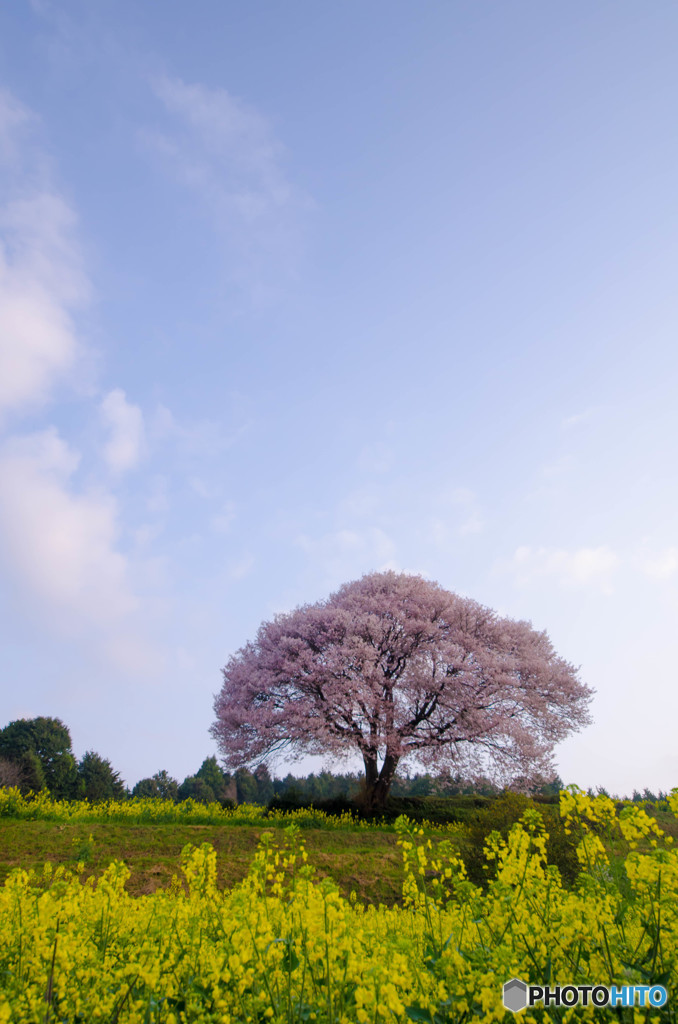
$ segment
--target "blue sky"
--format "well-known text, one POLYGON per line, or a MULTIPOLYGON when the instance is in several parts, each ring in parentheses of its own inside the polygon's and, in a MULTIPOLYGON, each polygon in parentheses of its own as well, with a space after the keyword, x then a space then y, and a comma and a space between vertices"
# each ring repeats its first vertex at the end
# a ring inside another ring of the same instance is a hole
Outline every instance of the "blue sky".
POLYGON ((678 785, 676 666, 678 659, 677 392, 678 132, 676 123, 678 12, 674 4, 491 2, 247 3, 17 0, 0 8, 0 638, 4 664, 0 720, 54 714, 70 726, 76 755, 93 748, 111 760, 129 784, 164 767, 181 780, 215 750, 208 732, 222 665, 272 614, 323 598, 342 583, 384 567, 420 573, 513 617, 532 620, 596 690, 592 727, 562 744, 556 758, 562 779, 618 792, 678 785))

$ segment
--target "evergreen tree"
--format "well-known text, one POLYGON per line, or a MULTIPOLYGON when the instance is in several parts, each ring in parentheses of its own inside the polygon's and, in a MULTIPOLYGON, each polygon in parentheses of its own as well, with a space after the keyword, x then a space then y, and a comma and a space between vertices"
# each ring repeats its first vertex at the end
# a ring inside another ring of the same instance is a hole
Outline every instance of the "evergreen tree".
POLYGON ((192 799, 201 803, 207 803, 216 802, 216 796, 212 787, 201 776, 195 775, 186 777, 178 789, 178 799, 183 800, 192 799))
POLYGON ((226 775, 220 767, 215 756, 212 756, 205 759, 199 769, 196 773, 196 777, 201 779, 209 786, 213 793, 215 799, 222 803, 228 799, 227 788, 232 781, 230 775, 226 775))
POLYGON ((161 770, 151 777, 145 778, 139 781, 134 787, 132 791, 132 795, 138 797, 153 798, 157 797, 176 801, 178 797, 178 782, 168 774, 166 770, 161 770))
POLYGON ((239 768, 235 773, 235 778, 237 789, 237 797, 238 803, 257 803, 259 790, 255 776, 246 768, 239 768))
POLYGON ((78 782, 77 791, 79 797, 93 802, 111 799, 122 799, 125 795, 125 787, 118 772, 113 769, 109 760, 102 757, 94 751, 87 751, 77 765, 78 782))
POLYGON ((257 787, 257 802, 266 806, 273 798, 274 793, 273 784, 267 765, 263 764, 258 766, 254 773, 257 787))

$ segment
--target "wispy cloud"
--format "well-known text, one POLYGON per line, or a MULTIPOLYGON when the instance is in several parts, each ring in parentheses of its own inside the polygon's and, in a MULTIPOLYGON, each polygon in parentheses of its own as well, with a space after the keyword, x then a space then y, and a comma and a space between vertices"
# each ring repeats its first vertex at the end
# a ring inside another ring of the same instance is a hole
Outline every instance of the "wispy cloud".
POLYGON ((661 584, 678 577, 678 547, 674 545, 653 548, 647 539, 637 545, 627 545, 621 550, 615 550, 606 545, 570 549, 544 546, 533 547, 528 545, 518 547, 511 558, 496 566, 501 572, 509 571, 519 586, 530 586, 548 579, 558 586, 568 588, 589 588, 610 595, 622 576, 628 582, 635 575, 637 582, 639 576, 652 583, 661 584))
POLYGON ((621 564, 620 556, 608 546, 584 547, 572 550, 550 547, 538 547, 522 546, 516 549, 509 565, 518 585, 527 585, 543 578, 551 578, 559 585, 567 587, 594 587, 607 594, 612 592, 612 577, 621 564))
POLYGON ((146 442, 143 413, 139 407, 128 402, 124 390, 114 389, 106 395, 100 406, 101 416, 110 433, 110 437, 104 448, 104 458, 111 471, 118 474, 137 466, 144 454, 146 442))
POLYGON ((234 501, 227 501, 222 506, 219 512, 211 517, 210 523, 213 530, 217 533, 225 534, 229 532, 233 523, 236 518, 236 507, 234 501))
MULTIPOLYGON (((233 446, 252 426, 254 419, 245 413, 235 425, 228 429, 221 421, 204 419, 198 420, 180 420, 165 406, 159 405, 149 421, 148 433, 151 441, 155 443, 171 442, 182 455, 191 458, 208 459, 216 457, 233 446)), ((196 478, 192 477, 192 487, 196 478)), ((198 494, 200 489, 193 487, 198 494)), ((207 488, 211 493, 212 487, 207 488)))
POLYGON ((462 518, 457 528, 458 535, 462 537, 483 532, 485 524, 480 511, 478 496, 470 488, 455 488, 450 495, 450 503, 462 511, 462 518))
POLYGON ((667 580, 678 574, 678 547, 670 546, 650 554, 645 548, 637 555, 635 561, 637 566, 643 574, 650 578, 658 581, 667 580))
POLYGON ((591 420, 596 410, 592 409, 588 409, 579 413, 575 413, 563 418, 560 425, 562 430, 570 430, 586 422, 591 420))
POLYGON ((21 161, 22 153, 22 144, 26 130, 36 123, 37 119, 33 113, 8 91, 0 89, 0 166, 7 168, 15 167, 21 161))
POLYGON ((359 577, 365 572, 398 568, 395 561, 396 545, 389 535, 379 527, 369 527, 361 530, 339 529, 316 539, 304 534, 297 537, 296 543, 312 561, 315 569, 320 570, 324 586, 331 588, 339 585, 349 579, 359 577))
POLYGON ((199 83, 188 84, 178 78, 163 76, 152 80, 153 91, 173 119, 169 130, 147 132, 145 138, 184 184, 195 191, 206 206, 232 252, 231 275, 239 284, 260 298, 273 287, 270 278, 287 274, 297 262, 300 252, 300 215, 312 205, 289 181, 283 166, 285 151, 267 119, 253 107, 221 88, 211 89, 199 83))
POLYGON ((245 554, 227 569, 227 578, 232 581, 238 581, 244 579, 252 573, 255 565, 255 560, 253 556, 249 554, 245 554))
POLYGON ((444 550, 457 549, 461 538, 483 533, 485 526, 478 497, 474 491, 467 487, 452 487, 444 490, 434 497, 432 504, 434 512, 425 522, 427 537, 438 547, 444 550))
POLYGON ((393 448, 380 442, 375 442, 364 447, 359 454, 357 462, 358 468, 363 472, 373 475, 381 475, 386 473, 391 469, 395 462, 395 452, 393 448))

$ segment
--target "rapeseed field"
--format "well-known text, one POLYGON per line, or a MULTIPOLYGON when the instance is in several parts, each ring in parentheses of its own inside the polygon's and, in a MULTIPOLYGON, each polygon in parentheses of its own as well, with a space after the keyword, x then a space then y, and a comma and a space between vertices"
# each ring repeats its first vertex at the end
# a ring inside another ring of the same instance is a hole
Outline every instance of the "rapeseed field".
MULTIPOLYGON (((496 832, 486 840, 487 882, 481 887, 470 882, 453 838, 430 836, 403 817, 396 822, 403 865, 403 899, 394 907, 364 905, 354 897, 344 898, 331 879, 316 880, 298 821, 263 833, 246 879, 226 892, 217 888, 216 853, 209 844, 185 847, 178 875, 167 889, 135 898, 124 887, 129 872, 122 862, 111 863, 99 876, 84 877, 83 864, 32 871, 14 870, 0 891, 0 1022, 144 1024, 306 1022, 339 1024, 414 1020, 442 1024, 476 1021, 609 1020, 657 1023, 678 1020, 678 851, 645 810, 631 804, 620 811, 607 796, 592 797, 572 787, 561 794, 560 813, 576 841, 581 871, 574 885, 565 887, 556 867, 546 862, 546 831, 539 812, 529 809, 504 839, 496 832), (502 985, 513 977, 530 985, 663 986, 668 997, 662 1006, 602 1008, 590 1005, 527 1008, 515 1016, 502 1005, 502 985)), ((15 814, 31 813, 30 802, 9 791, 15 814)), ((43 797, 45 815, 77 813, 43 797)), ((677 790, 669 800, 674 815, 678 810, 677 790)))

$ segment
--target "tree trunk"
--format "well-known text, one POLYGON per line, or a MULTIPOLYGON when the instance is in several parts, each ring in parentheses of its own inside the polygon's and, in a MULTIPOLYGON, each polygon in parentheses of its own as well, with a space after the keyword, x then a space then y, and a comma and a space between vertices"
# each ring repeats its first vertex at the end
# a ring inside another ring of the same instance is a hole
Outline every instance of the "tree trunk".
POLYGON ((367 814, 378 814, 383 811, 393 780, 400 757, 387 751, 380 771, 378 770, 376 754, 372 755, 364 754, 363 757, 365 766, 364 809, 367 814))

